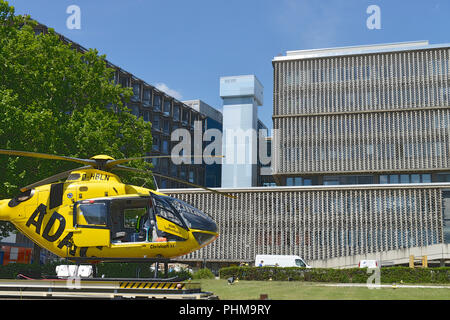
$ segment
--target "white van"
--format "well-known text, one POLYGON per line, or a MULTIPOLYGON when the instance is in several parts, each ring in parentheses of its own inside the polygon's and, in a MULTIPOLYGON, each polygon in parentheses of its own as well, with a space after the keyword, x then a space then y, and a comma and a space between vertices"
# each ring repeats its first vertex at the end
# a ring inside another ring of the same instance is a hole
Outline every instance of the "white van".
POLYGON ((302 267, 311 268, 301 257, 294 255, 257 255, 255 259, 255 266, 267 266, 288 267, 302 267))

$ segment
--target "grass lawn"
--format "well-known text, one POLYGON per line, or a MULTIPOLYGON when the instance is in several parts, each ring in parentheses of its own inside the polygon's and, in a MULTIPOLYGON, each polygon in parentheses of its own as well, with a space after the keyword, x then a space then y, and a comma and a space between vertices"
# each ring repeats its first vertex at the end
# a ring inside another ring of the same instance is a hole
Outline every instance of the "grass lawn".
POLYGON ((261 294, 267 294, 269 299, 274 300, 430 300, 450 300, 450 288, 395 288, 397 289, 388 288, 370 289, 366 287, 332 287, 322 286, 317 283, 294 282, 278 281, 239 281, 230 286, 226 280, 193 280, 196 282, 200 282, 202 290, 211 292, 218 296, 221 300, 258 300, 261 294))

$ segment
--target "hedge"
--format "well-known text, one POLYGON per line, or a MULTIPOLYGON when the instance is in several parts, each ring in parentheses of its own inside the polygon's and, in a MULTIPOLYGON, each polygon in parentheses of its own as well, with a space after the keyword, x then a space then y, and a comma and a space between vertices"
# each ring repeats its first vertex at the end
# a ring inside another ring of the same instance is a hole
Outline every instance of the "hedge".
MULTIPOLYGON (((233 277, 243 280, 264 280, 285 281, 333 282, 334 283, 366 283, 368 278, 374 274, 365 268, 336 269, 326 268, 304 268, 292 267, 288 268, 272 267, 228 267, 220 269, 220 279, 226 279, 233 277)), ((381 268, 380 279, 381 283, 450 283, 450 267, 440 268, 413 268, 405 267, 387 267, 381 268)))
MULTIPOLYGON (((154 271, 150 270, 150 264, 134 263, 99 263, 97 266, 97 276, 100 277, 103 275, 107 278, 154 278, 154 271)), ((66 262, 60 263, 52 263, 40 265, 38 264, 16 264, 0 265, 0 278, 7 279, 16 279, 18 274, 23 274, 31 278, 56 278, 56 266, 63 264, 71 264, 66 262)), ((168 277, 178 277, 180 281, 192 278, 192 274, 188 270, 183 270, 178 272, 172 271, 168 273, 168 277)), ((164 273, 160 271, 157 277, 164 277, 164 273)))

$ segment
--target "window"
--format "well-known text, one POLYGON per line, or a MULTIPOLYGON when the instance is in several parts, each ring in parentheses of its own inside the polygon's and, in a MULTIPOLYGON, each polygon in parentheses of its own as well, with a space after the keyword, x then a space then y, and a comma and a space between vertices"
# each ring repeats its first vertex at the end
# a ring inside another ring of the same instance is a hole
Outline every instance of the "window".
POLYGON ((74 174, 70 174, 67 179, 67 181, 75 181, 79 179, 80 179, 81 175, 77 173, 72 173, 74 174))
POLYGON ((133 92, 133 96, 131 98, 132 101, 139 101, 140 99, 140 84, 138 83, 133 83, 132 88, 133 92))
POLYGON ((131 110, 130 112, 137 117, 141 116, 140 115, 140 113, 138 105, 133 104, 129 107, 131 110))
POLYGON ((151 89, 146 89, 148 88, 144 89, 143 94, 143 105, 146 106, 150 106, 151 104, 151 93, 152 93, 151 89))
POLYGON ((294 178, 290 177, 289 177, 287 178, 286 179, 286 186, 293 186, 294 184, 294 178))
POLYGON ((170 203, 173 207, 180 215, 186 219, 186 222, 190 228, 197 229, 216 231, 217 227, 213 220, 207 214, 192 206, 181 200, 175 198, 169 197, 165 197, 168 203, 170 203), (195 218, 200 216, 202 219, 195 218))
POLYGON ((161 96, 157 95, 155 95, 154 98, 154 110, 159 111, 161 111, 161 96))
POLYGON ((186 178, 186 168, 182 167, 180 169, 180 178, 183 180, 187 179, 186 178))
POLYGON ((154 135, 153 137, 153 141, 152 148, 154 151, 160 151, 160 140, 159 136, 154 135))
POLYGON ((418 174, 412 174, 411 177, 411 183, 420 183, 421 181, 421 176, 418 174))
POLYGON ((409 183, 410 181, 410 179, 409 175, 405 174, 401 174, 403 175, 400 175, 400 183, 409 183))
POLYGON ((437 182, 450 182, 450 173, 446 172, 444 173, 440 173, 436 174, 436 178, 437 182))
POLYGON ((173 209, 169 204, 164 198, 165 197, 158 196, 154 196, 156 208, 156 214, 161 217, 174 223, 180 226, 184 227, 184 224, 181 220, 176 213, 174 213, 173 209))
POLYGON ((312 179, 308 178, 296 177, 290 177, 286 178, 286 186, 308 186, 312 185, 312 179))
POLYGON ((164 133, 169 135, 170 133, 170 124, 169 120, 163 120, 163 128, 162 128, 164 133))
POLYGON ((151 117, 150 112, 148 111, 143 111, 142 114, 144 121, 149 122, 151 117))
POLYGON ((167 174, 168 172, 169 160, 164 158, 160 159, 160 170, 162 174, 167 174))
POLYGON ((166 115, 170 115, 171 107, 171 101, 166 99, 164 100, 164 104, 163 113, 166 115))
POLYGON ((295 262, 296 266, 301 267, 306 267, 306 264, 302 261, 304 260, 299 259, 295 259, 295 262))
POLYGON ((388 183, 392 184, 403 183, 431 183, 431 174, 404 174, 400 175, 394 174, 392 175, 381 175, 380 178, 380 183, 388 183))
POLYGON ((129 78, 124 76, 120 76, 119 79, 119 84, 123 87, 128 87, 129 79, 129 78))
POLYGON ((328 180, 324 180, 323 183, 325 185, 339 185, 339 180, 337 179, 326 179, 328 180))
POLYGON ((183 124, 187 125, 189 120, 189 111, 187 109, 183 109, 182 112, 182 120, 183 124))
POLYGON ((191 125, 193 128, 195 121, 197 121, 198 117, 198 115, 192 113, 191 116, 191 125))
POLYGON ((178 105, 174 105, 173 112, 173 118, 175 121, 179 121, 180 119, 180 106, 178 105))
POLYGON ((399 183, 399 176, 397 175, 393 175, 389 176, 389 183, 394 184, 395 184, 399 183))
POLYGON ((160 130, 160 119, 158 114, 153 114, 153 117, 152 128, 156 130, 160 130))
POLYGON ((168 140, 162 140, 162 153, 169 154, 169 144, 168 140))
POLYGON ((152 164, 155 169, 158 169, 158 162, 159 158, 152 158, 151 161, 152 159, 152 164))
POLYGON ((177 177, 177 166, 175 164, 171 164, 170 168, 170 172, 171 176, 176 177, 177 177))
POLYGON ((106 227, 107 221, 107 207, 105 203, 91 203, 82 203, 77 206, 77 222, 82 225, 88 224, 89 225, 105 225, 106 227))

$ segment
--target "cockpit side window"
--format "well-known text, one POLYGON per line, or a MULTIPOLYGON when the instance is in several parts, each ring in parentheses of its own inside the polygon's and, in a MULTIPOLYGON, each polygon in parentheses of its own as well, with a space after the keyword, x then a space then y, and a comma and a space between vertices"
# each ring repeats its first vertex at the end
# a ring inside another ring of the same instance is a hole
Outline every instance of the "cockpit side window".
POLYGON ((181 219, 178 214, 174 213, 174 210, 166 200, 162 197, 158 196, 154 196, 155 202, 156 215, 158 215, 184 228, 185 228, 185 225, 181 219))
POLYGON ((87 224, 92 225, 102 225, 106 226, 107 222, 107 208, 106 203, 100 203, 92 203, 84 204, 82 203, 78 205, 78 221, 82 224, 84 224, 82 220, 83 218, 87 224))
POLYGON ((174 198, 170 198, 170 204, 177 210, 182 214, 186 213, 202 217, 204 218, 211 219, 208 215, 196 208, 181 200, 174 198))

